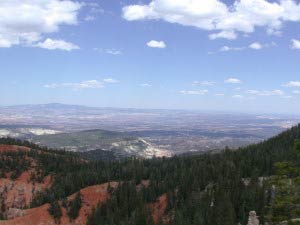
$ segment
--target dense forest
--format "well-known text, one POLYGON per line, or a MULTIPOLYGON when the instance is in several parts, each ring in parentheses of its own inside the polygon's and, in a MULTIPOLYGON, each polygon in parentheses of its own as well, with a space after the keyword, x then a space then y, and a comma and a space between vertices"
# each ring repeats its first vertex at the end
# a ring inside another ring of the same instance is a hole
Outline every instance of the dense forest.
POLYGON ((49 189, 36 195, 32 202, 32 207, 51 202, 49 213, 59 221, 61 206, 56 202, 63 201, 71 194, 78 193, 74 201, 64 203, 68 210, 70 218, 76 218, 81 203, 80 198, 80 188, 112 181, 117 181, 120 185, 115 189, 111 189, 111 197, 106 203, 95 208, 88 221, 88 225, 150 225, 154 224, 149 205, 165 194, 167 198, 167 207, 164 213, 164 217, 157 223, 175 225, 220 225, 247 224, 249 211, 255 210, 259 216, 261 224, 277 224, 281 221, 290 221, 289 224, 297 224, 289 220, 300 217, 299 179, 300 169, 300 145, 298 141, 300 137, 300 124, 279 135, 264 142, 235 150, 227 148, 219 153, 194 156, 177 156, 170 158, 155 158, 147 160, 136 158, 130 158, 119 160, 106 160, 88 161, 73 153, 51 150, 26 142, 17 141, 13 139, 0 139, 0 144, 14 144, 26 146, 34 150, 27 152, 11 152, 10 160, 0 160, 0 175, 12 170, 15 178, 29 166, 22 159, 27 156, 34 158, 38 163, 39 173, 34 178, 40 180, 48 174, 54 175, 54 182, 49 189), (135 188, 145 179, 150 184, 139 189, 135 188), (278 188, 274 191, 274 186, 278 188))

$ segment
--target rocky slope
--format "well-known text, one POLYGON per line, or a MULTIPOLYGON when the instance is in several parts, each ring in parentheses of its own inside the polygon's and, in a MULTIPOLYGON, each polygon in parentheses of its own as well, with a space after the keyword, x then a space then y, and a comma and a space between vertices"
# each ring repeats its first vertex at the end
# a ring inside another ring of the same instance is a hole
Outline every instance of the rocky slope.
POLYGON ((0 195, 1 199, 0 203, 1 209, 1 216, 8 219, 14 218, 15 216, 24 214, 18 209, 21 209, 29 207, 34 196, 39 193, 50 187, 52 182, 52 178, 50 175, 45 177, 39 181, 35 181, 32 176, 36 173, 37 163, 34 159, 25 154, 30 151, 30 148, 21 146, 9 145, 0 145, 0 151, 2 163, 5 165, 1 168, 0 189, 0 195), (22 160, 28 161, 27 166, 23 172, 22 170, 17 178, 12 177, 17 176, 15 170, 8 171, 4 172, 5 168, 8 164, 8 166, 17 167, 17 165, 9 165, 17 162, 13 161, 14 155, 19 153, 24 154, 22 160))
MULTIPOLYGON (((88 216, 97 205, 105 202, 109 197, 108 187, 115 187, 119 184, 116 182, 107 183, 93 186, 85 188, 80 191, 82 198, 82 206, 79 212, 79 216, 72 222, 67 215, 66 209, 62 208, 63 215, 60 220, 60 224, 69 225, 82 225, 86 224, 87 218, 88 216)), ((46 204, 39 207, 30 209, 23 210, 17 209, 12 209, 18 214, 15 214, 15 218, 0 222, 1 225, 41 225, 39 224, 48 225, 58 224, 48 212, 49 204, 46 204)), ((68 197, 68 201, 74 198, 75 194, 68 197)))
MULTIPOLYGON (((67 203, 73 201, 79 191, 81 196, 81 204, 78 215, 73 221, 68 214, 68 209, 65 205, 64 200, 59 200, 58 203, 62 211, 62 215, 58 222, 49 212, 50 204, 48 203, 42 204, 36 207, 32 207, 33 201, 38 195, 50 189, 54 184, 55 174, 46 174, 47 168, 43 167, 43 157, 52 157, 57 153, 46 150, 35 150, 28 147, 13 145, 0 145, 0 154, 1 162, 0 173, 2 176, 0 179, 0 225, 52 225, 60 223, 66 225, 83 225, 87 223, 88 216, 92 213, 94 208, 103 204, 110 198, 112 191, 118 187, 119 182, 110 182, 86 187, 73 194, 66 198, 67 203), (24 163, 19 165, 21 161, 24 163)), ((164 213, 166 206, 166 195, 162 195, 156 202, 149 203, 148 207, 153 213, 153 220, 157 223, 163 219, 164 213)), ((136 190, 141 191, 149 186, 149 181, 144 180, 136 186, 136 190)), ((85 160, 79 160, 74 165, 86 164, 85 160)), ((64 157, 68 160, 72 160, 72 156, 64 155, 58 157, 64 157)))
POLYGON ((3 214, 4 218, 10 219, 13 218, 21 212, 16 209, 21 209, 29 207, 32 200, 35 195, 49 187, 50 187, 51 183, 51 177, 49 176, 45 177, 41 183, 37 182, 31 182, 30 177, 30 172, 24 172, 17 180, 13 180, 6 178, 0 178, 0 194, 2 201, 2 206, 3 214))

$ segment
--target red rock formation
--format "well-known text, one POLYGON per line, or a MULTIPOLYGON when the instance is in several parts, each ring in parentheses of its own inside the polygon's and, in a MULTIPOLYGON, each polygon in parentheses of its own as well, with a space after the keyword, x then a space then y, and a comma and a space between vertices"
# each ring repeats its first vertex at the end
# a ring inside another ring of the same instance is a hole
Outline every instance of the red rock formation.
MULTIPOLYGON (((82 225, 86 224, 88 215, 91 213, 93 208, 97 206, 98 203, 105 203, 109 197, 108 187, 110 185, 106 183, 101 185, 97 185, 85 188, 80 191, 82 196, 82 206, 80 210, 78 218, 74 221, 70 221, 68 217, 65 209, 62 207, 63 215, 61 219, 60 224, 69 225, 82 225)), ((19 217, 13 219, 0 222, 0 225, 52 225, 56 224, 53 218, 48 214, 49 203, 42 206, 35 208, 22 211, 23 216, 19 217)), ((119 184, 116 182, 110 182, 111 187, 115 188, 119 184)), ((74 198, 76 193, 68 198, 69 200, 74 198)))
MULTIPOLYGON (((4 215, 8 216, 9 210, 12 208, 22 209, 29 206, 35 194, 48 188, 51 186, 51 177, 49 176, 45 177, 42 183, 32 183, 30 180, 30 176, 29 172, 23 172, 21 176, 14 181, 10 179, 6 178, 0 178, 0 196, 2 196, 2 200, 4 205, 4 215)), ((10 214, 11 219, 13 214, 10 214)))

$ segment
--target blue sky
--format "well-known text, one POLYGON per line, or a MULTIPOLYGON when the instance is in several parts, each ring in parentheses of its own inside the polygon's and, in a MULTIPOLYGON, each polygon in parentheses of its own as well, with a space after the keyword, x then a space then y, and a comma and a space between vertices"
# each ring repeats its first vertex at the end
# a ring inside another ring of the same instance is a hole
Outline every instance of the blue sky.
POLYGON ((197 109, 201 110, 282 113, 300 113, 300 62, 300 1, 284 0, 278 1, 256 0, 227 1, 213 0, 190 0, 106 1, 13 0, 2 0, 0 4, 0 86, 1 90, 0 105, 32 104, 58 102, 63 103, 107 107, 161 108, 174 109, 197 109))

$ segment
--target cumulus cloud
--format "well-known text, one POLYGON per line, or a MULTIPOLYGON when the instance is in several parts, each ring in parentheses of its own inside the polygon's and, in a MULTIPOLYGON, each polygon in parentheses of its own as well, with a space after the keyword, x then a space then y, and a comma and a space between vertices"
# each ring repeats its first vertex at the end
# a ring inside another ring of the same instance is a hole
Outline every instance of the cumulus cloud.
POLYGON ((282 86, 289 87, 300 87, 300 81, 291 81, 289 82, 288 82, 282 85, 282 86))
POLYGON ((259 50, 263 48, 263 45, 258 42, 255 42, 251 44, 250 43, 249 48, 256 50, 259 50))
POLYGON ((123 9, 123 16, 127 21, 144 20, 163 20, 170 23, 174 23, 186 26, 191 26, 208 31, 213 32, 209 37, 212 39, 221 38, 234 39, 237 37, 237 33, 251 33, 255 31, 257 27, 264 27, 268 33, 273 34, 279 32, 284 22, 300 22, 300 4, 293 0, 281 0, 277 2, 269 0, 236 0, 230 5, 226 5, 222 0, 207 0, 203 1, 197 0, 182 0, 178 1, 170 0, 153 0, 148 4, 127 5, 123 9))
POLYGON ((179 92, 182 94, 185 95, 204 95, 208 93, 208 90, 183 90, 179 92))
POLYGON ((293 93, 296 94, 300 94, 300 90, 294 90, 293 93))
POLYGON ((253 43, 248 46, 250 49, 257 50, 259 50, 264 48, 268 48, 277 47, 277 43, 275 42, 265 43, 261 44, 260 42, 255 42, 253 43))
POLYGON ((152 40, 148 42, 147 45, 148 47, 155 48, 162 48, 160 49, 166 48, 166 45, 164 41, 160 41, 152 40))
POLYGON ((31 45, 41 40, 43 35, 60 31, 59 30, 60 26, 65 25, 74 25, 78 24, 77 17, 78 12, 83 4, 69 0, 4 0, 0 0, 0 47, 10 47, 14 45, 31 45))
POLYGON ((228 31, 224 30, 226 31, 222 31, 218 33, 213 33, 209 35, 209 38, 212 40, 218 39, 222 38, 230 40, 233 40, 237 38, 237 36, 236 32, 232 31, 228 31))
POLYGON ((271 91, 267 90, 247 90, 246 93, 249 94, 259 96, 280 96, 284 95, 284 92, 281 90, 269 90, 271 91))
POLYGON ((225 83, 234 84, 238 84, 242 83, 240 79, 236 78, 229 78, 224 81, 225 83))
POLYGON ((294 39, 293 40, 292 38, 290 47, 293 49, 300 49, 300 40, 294 39))
POLYGON ((40 42, 34 45, 34 46, 50 50, 60 50, 69 51, 76 50, 80 49, 80 47, 72 43, 64 41, 65 40, 54 40, 49 38, 44 41, 45 42, 40 42))

